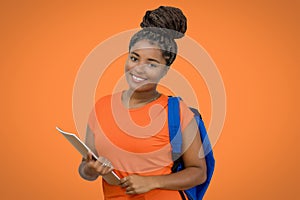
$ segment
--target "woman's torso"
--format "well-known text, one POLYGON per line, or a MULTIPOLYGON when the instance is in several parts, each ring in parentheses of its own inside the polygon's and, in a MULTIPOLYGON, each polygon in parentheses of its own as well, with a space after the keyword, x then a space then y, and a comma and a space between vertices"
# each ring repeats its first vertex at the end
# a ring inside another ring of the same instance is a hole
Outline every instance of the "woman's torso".
MULTIPOLYGON (((139 108, 129 109, 125 108, 121 100, 121 92, 113 95, 107 96, 102 98, 96 103, 95 110, 96 117, 90 117, 89 125, 94 134, 95 145, 98 155, 102 156, 110 160, 114 167, 117 174, 122 177, 132 174, 145 175, 163 175, 170 174, 173 162, 171 156, 171 147, 169 141, 167 109, 168 97, 164 95, 152 102, 139 108)), ((147 199, 151 200, 158 199, 181 199, 178 191, 156 189, 142 195, 126 195, 124 189, 118 186, 112 186, 103 181, 103 188, 105 199, 118 199, 122 200, 129 199, 147 199)), ((182 127, 186 126, 187 122, 183 122, 182 127)), ((192 118, 190 116, 184 118, 192 118)))

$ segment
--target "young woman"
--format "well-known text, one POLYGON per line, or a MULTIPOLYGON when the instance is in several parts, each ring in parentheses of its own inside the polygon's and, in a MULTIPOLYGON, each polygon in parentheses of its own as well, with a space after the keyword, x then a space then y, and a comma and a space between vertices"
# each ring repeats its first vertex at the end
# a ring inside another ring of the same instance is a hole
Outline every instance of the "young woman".
POLYGON ((104 97, 97 101, 88 123, 86 143, 96 155, 100 155, 106 158, 109 162, 93 161, 91 154, 80 163, 79 172, 85 180, 94 180, 113 171, 121 177, 120 185, 112 185, 103 180, 104 199, 147 199, 151 200, 164 199, 181 200, 178 190, 184 190, 202 183, 206 180, 206 166, 205 159, 198 156, 201 151, 201 141, 199 137, 195 137, 198 133, 198 129, 192 113, 184 102, 180 101, 180 114, 183 143, 183 158, 185 169, 176 173, 171 173, 171 168, 173 163, 169 138, 167 117, 168 109, 168 96, 157 92, 157 83, 165 76, 176 57, 177 47, 175 40, 184 36, 186 29, 186 19, 181 10, 177 8, 162 6, 152 11, 147 11, 141 24, 142 29, 132 37, 129 46, 129 54, 125 66, 125 74, 128 85, 128 90, 104 97))

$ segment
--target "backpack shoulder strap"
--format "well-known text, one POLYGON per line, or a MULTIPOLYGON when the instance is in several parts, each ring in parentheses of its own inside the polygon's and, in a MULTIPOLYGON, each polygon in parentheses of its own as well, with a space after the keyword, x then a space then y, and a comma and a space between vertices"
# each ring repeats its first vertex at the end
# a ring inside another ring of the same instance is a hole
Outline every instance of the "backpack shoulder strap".
POLYGON ((180 103, 179 103, 181 99, 180 97, 169 97, 168 100, 168 126, 169 130, 170 142, 172 149, 172 157, 173 161, 177 160, 181 155, 182 151, 182 137, 180 121, 180 103))

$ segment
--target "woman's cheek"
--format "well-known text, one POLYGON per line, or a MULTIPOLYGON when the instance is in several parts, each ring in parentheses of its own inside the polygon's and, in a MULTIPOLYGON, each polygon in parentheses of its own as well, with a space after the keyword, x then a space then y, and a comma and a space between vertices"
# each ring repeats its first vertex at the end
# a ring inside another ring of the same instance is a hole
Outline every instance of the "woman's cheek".
POLYGON ((125 71, 129 71, 132 67, 132 66, 129 60, 127 59, 125 63, 125 71))

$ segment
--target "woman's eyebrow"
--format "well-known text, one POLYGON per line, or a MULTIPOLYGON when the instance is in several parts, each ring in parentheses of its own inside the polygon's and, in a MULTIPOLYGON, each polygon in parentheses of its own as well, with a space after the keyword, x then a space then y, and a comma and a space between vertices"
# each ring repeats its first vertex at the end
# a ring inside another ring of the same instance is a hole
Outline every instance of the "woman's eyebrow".
POLYGON ((152 58, 150 58, 147 60, 155 62, 159 64, 161 63, 157 60, 152 58))
POLYGON ((141 57, 140 56, 139 54, 135 52, 131 52, 131 54, 133 54, 137 56, 137 57, 141 57))
MULTIPOLYGON (((159 61, 153 58, 148 58, 147 60, 149 61, 156 62, 156 63, 161 64, 159 61)), ((137 53, 133 51, 129 53, 132 54, 138 57, 139 57, 141 56, 137 53)))

